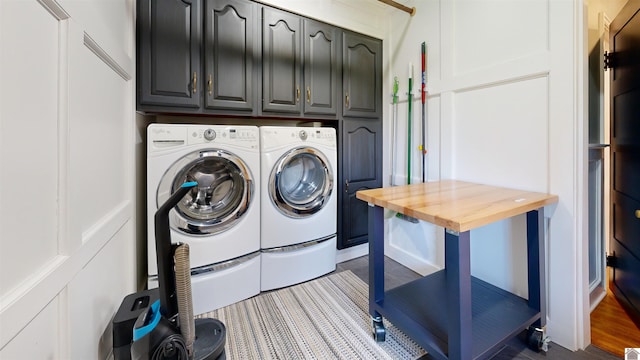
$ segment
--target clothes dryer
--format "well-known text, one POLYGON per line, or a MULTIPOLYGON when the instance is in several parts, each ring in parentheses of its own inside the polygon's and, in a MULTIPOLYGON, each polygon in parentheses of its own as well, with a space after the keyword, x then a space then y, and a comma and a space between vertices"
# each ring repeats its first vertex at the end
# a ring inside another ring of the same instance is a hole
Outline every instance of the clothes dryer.
POLYGON ((148 224, 148 262, 149 288, 157 287, 157 268, 154 227, 154 215, 158 207, 185 182, 194 181, 198 183, 170 213, 170 224, 172 243, 189 243, 194 314, 198 314, 210 311, 253 296, 260 292, 260 188, 256 182, 259 178, 260 168, 259 128, 251 126, 227 126, 213 125, 151 124, 147 129, 147 202, 148 224))
POLYGON ((336 266, 337 197, 334 189, 337 179, 337 146, 335 129, 326 127, 311 128, 291 127, 270 127, 260 127, 261 151, 261 244, 262 251, 261 290, 268 290, 296 284, 325 274, 334 270, 336 266))

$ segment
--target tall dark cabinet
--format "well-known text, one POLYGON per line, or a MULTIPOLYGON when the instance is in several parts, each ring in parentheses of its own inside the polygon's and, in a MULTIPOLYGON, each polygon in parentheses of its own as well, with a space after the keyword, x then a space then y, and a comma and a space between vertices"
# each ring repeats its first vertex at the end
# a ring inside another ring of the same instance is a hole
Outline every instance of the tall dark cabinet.
POLYGON ((144 106, 165 105, 173 107, 192 108, 196 109, 200 107, 199 81, 201 65, 201 0, 188 1, 176 0, 161 1, 145 0, 139 0, 139 17, 137 37, 138 43, 138 55, 137 72, 138 76, 137 89, 138 103, 144 106))
POLYGON ((343 35, 342 55, 343 75, 342 86, 343 96, 342 119, 340 128, 341 140, 341 179, 340 183, 341 193, 338 226, 338 248, 341 249, 368 242, 368 213, 367 204, 355 198, 355 191, 382 187, 382 121, 381 112, 382 90, 382 41, 365 36, 345 31, 343 35))
POLYGON ((340 185, 342 189, 339 199, 338 240, 338 248, 342 249, 368 242, 368 204, 356 198, 355 193, 360 190, 382 187, 382 122, 378 120, 366 119, 346 119, 342 121, 341 132, 341 177, 342 181, 340 185))
POLYGON ((231 117, 238 123, 261 124, 260 118, 269 118, 270 122, 281 120, 308 121, 336 128, 338 136, 338 184, 334 187, 338 198, 338 248, 342 249, 368 242, 367 204, 355 198, 356 190, 382 187, 382 41, 360 34, 249 0, 138 0, 137 49, 137 110, 157 114, 208 115, 213 123, 221 116, 227 123, 231 117))

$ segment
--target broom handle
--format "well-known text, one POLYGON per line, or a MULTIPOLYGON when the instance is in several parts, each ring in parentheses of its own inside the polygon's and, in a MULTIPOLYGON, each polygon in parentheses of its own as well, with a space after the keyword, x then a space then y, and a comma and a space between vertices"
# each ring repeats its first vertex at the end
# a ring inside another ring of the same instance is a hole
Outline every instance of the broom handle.
POLYGON ((424 183, 426 179, 426 152, 427 154, 426 145, 426 140, 425 142, 427 128, 426 130, 426 45, 424 41, 421 45, 422 78, 421 94, 422 106, 422 122, 421 126, 422 138, 422 144, 420 147, 422 158, 422 182, 424 183))
POLYGON ((393 110, 392 139, 391 137, 392 144, 391 148, 392 152, 391 157, 391 177, 390 182, 391 186, 395 186, 395 179, 397 156, 397 121, 398 123, 397 116, 398 98, 399 82, 397 77, 395 75, 393 85, 393 96, 392 100, 393 104, 393 110))
POLYGON ((408 112, 407 131, 408 129, 407 138, 407 149, 408 147, 407 156, 407 184, 411 184, 411 139, 412 117, 412 106, 413 96, 412 92, 413 80, 413 64, 409 62, 408 93, 408 112))

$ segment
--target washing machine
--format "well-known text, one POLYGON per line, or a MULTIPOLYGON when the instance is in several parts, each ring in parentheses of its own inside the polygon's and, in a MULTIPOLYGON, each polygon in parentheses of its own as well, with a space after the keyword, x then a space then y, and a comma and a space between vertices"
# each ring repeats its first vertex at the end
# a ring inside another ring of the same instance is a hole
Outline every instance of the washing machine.
POLYGON ((326 127, 305 128, 297 127, 270 127, 260 127, 261 159, 261 274, 261 290, 269 290, 287 286, 315 278, 335 270, 336 264, 337 197, 335 189, 337 178, 337 145, 335 129, 326 127))
POLYGON ((194 181, 198 183, 170 213, 170 230, 173 243, 188 243, 190 247, 190 260, 194 314, 201 314, 253 296, 260 292, 260 188, 258 184, 260 168, 259 128, 252 126, 236 126, 173 124, 150 124, 147 129, 147 203, 148 225, 148 260, 149 288, 158 287, 154 224, 154 213, 183 182, 194 181))

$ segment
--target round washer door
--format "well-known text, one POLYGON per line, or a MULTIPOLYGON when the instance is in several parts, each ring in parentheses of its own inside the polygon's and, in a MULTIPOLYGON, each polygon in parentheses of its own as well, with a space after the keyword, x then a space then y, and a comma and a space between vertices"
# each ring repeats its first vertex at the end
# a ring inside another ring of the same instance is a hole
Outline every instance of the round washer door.
POLYGON ((170 214, 170 225, 172 229, 196 236, 213 235, 227 230, 236 224, 246 212, 253 200, 254 180, 248 167, 242 159, 227 151, 216 149, 209 149, 189 153, 172 164, 162 177, 157 190, 157 206, 160 207, 183 183, 193 181, 198 183, 178 204, 170 214))
POLYGON ((303 218, 314 214, 326 205, 333 189, 333 171, 326 157, 322 152, 310 147, 299 147, 288 151, 279 158, 271 172, 268 185, 270 198, 278 210, 286 216, 294 218, 303 218))

